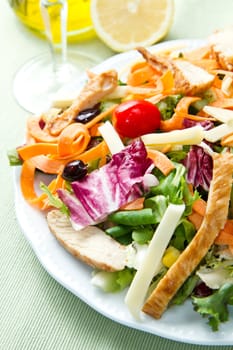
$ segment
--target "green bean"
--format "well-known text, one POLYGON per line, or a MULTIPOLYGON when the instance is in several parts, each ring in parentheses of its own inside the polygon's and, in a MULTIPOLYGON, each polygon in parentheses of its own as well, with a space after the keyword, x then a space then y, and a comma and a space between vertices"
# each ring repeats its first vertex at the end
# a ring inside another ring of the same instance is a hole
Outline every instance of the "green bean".
POLYGON ((129 227, 121 225, 116 225, 118 226, 114 226, 107 229, 106 230, 105 232, 111 236, 115 238, 120 237, 131 232, 133 230, 129 227))
POLYGON ((109 216, 109 219, 115 223, 128 226, 137 226, 150 224, 154 224, 155 222, 155 217, 153 212, 151 208, 144 208, 146 209, 127 211, 119 211, 114 213, 109 216))
POLYGON ((133 241, 135 241, 140 244, 144 244, 151 240, 153 236, 154 232, 154 231, 150 226, 148 227, 138 228, 134 230, 133 229, 132 236, 133 241))

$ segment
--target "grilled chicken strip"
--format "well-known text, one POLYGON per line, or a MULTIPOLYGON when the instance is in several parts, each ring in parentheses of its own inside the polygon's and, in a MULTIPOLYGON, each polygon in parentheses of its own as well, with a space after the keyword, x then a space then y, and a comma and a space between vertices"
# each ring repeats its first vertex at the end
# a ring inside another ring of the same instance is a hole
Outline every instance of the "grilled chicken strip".
POLYGON ((49 130, 51 135, 59 135, 62 130, 73 121, 80 111, 94 106, 106 96, 114 91, 118 84, 118 73, 114 70, 110 70, 108 71, 97 75, 92 73, 89 75, 90 79, 81 91, 77 98, 73 102, 71 106, 65 110, 62 114, 54 116, 48 123, 47 127, 49 130))
POLYGON ((164 72, 169 69, 173 73, 174 81, 174 93, 181 93, 187 95, 195 95, 204 91, 210 87, 214 79, 214 75, 210 74, 203 69, 187 61, 180 59, 174 59, 174 60, 167 58, 154 55, 144 48, 140 47, 138 50, 142 55, 148 63, 150 65, 157 70, 164 72))
POLYGON ((212 54, 219 63, 222 68, 226 70, 233 71, 233 27, 231 27, 224 30, 222 30, 218 31, 209 36, 208 40, 210 45, 212 54))
POLYGON ((63 247, 78 259, 95 268, 108 271, 118 271, 124 269, 126 262, 126 247, 117 242, 100 229, 94 226, 90 226, 78 231, 74 230, 67 216, 58 210, 53 210, 48 213, 47 218, 48 225, 51 231, 63 247))
POLYGON ((233 166, 233 154, 226 153, 224 154, 218 154, 214 155, 214 162, 213 177, 210 188, 206 211, 202 224, 200 228, 191 242, 161 280, 147 300, 143 308, 144 312, 156 318, 160 318, 171 300, 178 290, 195 269, 213 244, 220 230, 224 227, 228 214, 229 201, 232 184, 233 166))

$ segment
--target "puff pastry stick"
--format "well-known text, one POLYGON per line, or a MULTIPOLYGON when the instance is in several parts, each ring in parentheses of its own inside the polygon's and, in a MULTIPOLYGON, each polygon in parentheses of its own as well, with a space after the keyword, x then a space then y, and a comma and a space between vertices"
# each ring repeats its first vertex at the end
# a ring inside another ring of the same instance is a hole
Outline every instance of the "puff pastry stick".
POLYGON ((160 318, 163 313, 166 309, 170 301, 185 281, 195 269, 206 254, 213 243, 220 230, 224 227, 228 214, 230 195, 232 185, 233 163, 233 154, 227 153, 223 154, 214 154, 213 158, 214 162, 213 177, 211 182, 207 204, 206 212, 201 226, 193 239, 177 260, 171 267, 166 274, 160 281, 143 306, 143 311, 155 318, 160 318))

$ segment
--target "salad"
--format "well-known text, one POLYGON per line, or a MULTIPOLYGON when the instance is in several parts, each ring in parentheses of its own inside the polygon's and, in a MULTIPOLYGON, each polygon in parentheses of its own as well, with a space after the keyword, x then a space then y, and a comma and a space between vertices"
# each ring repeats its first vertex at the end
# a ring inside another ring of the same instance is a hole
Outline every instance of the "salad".
POLYGON ((70 253, 94 268, 91 283, 109 293, 127 289, 125 304, 136 319, 140 318, 141 312, 160 319, 167 308, 184 303, 186 299, 191 298, 194 310, 207 319, 213 331, 218 331, 221 322, 227 321, 229 317, 228 305, 233 305, 233 195, 232 186, 233 164, 233 60, 226 48, 233 35, 229 29, 212 35, 205 46, 189 52, 183 50, 154 54, 150 49, 138 48, 141 58, 131 63, 125 80, 118 71, 111 70, 97 74, 88 71, 88 80, 83 88, 75 98, 57 100, 48 112, 28 118, 26 130, 26 143, 8 155, 12 165, 21 165, 20 185, 23 196, 29 204, 44 212, 51 232, 70 253), (35 178, 38 171, 48 174, 48 184, 41 183, 39 193, 35 188, 35 178))

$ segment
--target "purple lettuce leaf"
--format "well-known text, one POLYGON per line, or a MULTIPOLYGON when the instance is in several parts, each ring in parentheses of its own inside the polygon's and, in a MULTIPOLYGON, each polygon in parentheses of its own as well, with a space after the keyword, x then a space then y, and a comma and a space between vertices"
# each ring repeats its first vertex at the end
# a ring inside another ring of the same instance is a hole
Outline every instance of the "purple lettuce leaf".
POLYGON ((187 170, 187 182, 192 184, 196 188, 200 187, 206 191, 208 191, 212 177, 213 167, 213 161, 211 156, 206 153, 202 147, 193 145, 195 146, 190 146, 190 150, 187 155, 183 162, 187 170))
POLYGON ((111 161, 103 167, 92 172, 80 181, 76 181, 71 184, 74 194, 78 201, 79 205, 72 199, 70 208, 69 200, 66 199, 62 190, 58 191, 59 196, 65 203, 68 207, 70 211, 72 220, 78 224, 82 224, 83 220, 97 223, 102 221, 111 213, 117 210, 123 205, 137 198, 141 195, 141 186, 143 182, 143 176, 152 170, 151 166, 152 162, 147 156, 146 148, 140 139, 136 140, 119 153, 113 155, 111 161))
POLYGON ((93 219, 89 216, 87 212, 83 207, 79 200, 72 194, 67 191, 62 189, 58 189, 57 192, 59 197, 65 204, 69 209, 69 212, 72 223, 73 221, 76 225, 75 226, 77 230, 87 226, 90 225, 94 224, 94 223, 93 219))
POLYGON ((209 130, 213 128, 214 127, 214 123, 213 122, 208 120, 202 121, 196 121, 189 119, 185 118, 183 122, 183 124, 184 128, 188 128, 198 125, 203 126, 201 127, 205 130, 209 130))

